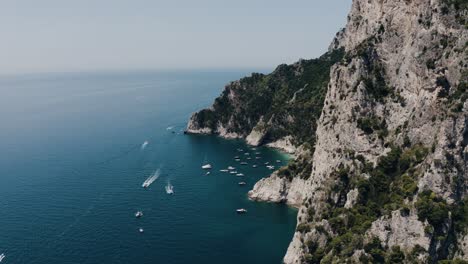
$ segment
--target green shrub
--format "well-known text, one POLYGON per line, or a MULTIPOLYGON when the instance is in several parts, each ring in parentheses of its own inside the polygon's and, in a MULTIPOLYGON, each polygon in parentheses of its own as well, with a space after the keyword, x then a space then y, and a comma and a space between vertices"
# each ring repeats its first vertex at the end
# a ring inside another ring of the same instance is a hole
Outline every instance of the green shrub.
POLYGON ((418 195, 418 200, 415 204, 416 208, 418 211, 418 218, 422 221, 426 220, 433 226, 437 229, 439 227, 448 219, 449 208, 445 200, 441 198, 436 196, 432 191, 424 191, 418 195))

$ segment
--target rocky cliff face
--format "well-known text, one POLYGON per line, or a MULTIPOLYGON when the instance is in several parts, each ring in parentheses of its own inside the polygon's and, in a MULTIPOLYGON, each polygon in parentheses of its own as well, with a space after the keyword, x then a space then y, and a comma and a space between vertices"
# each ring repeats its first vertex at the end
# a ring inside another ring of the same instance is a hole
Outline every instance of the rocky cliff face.
POLYGON ((290 66, 281 66, 269 76, 258 75, 230 84, 210 109, 201 111, 192 117, 188 127, 189 132, 217 133, 223 136, 245 138, 253 145, 286 141, 296 148, 297 158, 289 165, 257 183, 249 195, 252 199, 276 202, 286 202, 299 207, 297 230, 284 259, 284 263, 341 263, 349 261, 368 263, 425 263, 448 259, 468 259, 467 243, 468 223, 468 105, 467 101, 468 57, 467 2, 460 0, 354 0, 346 28, 338 33, 327 54, 314 62, 314 67, 304 66, 312 61, 303 61, 290 66), (328 74, 319 85, 311 81, 319 70, 320 75, 328 74), (257 106, 260 101, 270 107, 266 108, 244 107, 252 103, 257 106), (252 94, 259 97, 252 101, 252 94))

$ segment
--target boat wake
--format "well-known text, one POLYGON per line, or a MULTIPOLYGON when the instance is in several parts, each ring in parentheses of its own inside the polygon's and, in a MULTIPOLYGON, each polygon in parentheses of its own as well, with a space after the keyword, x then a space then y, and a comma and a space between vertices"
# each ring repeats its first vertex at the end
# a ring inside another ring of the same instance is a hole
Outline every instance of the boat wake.
POLYGON ((142 187, 145 188, 149 187, 153 182, 159 178, 160 174, 160 169, 157 170, 149 177, 143 182, 142 187))
POLYGON ((144 150, 146 148, 149 143, 150 142, 146 141, 141 145, 141 150, 144 150))

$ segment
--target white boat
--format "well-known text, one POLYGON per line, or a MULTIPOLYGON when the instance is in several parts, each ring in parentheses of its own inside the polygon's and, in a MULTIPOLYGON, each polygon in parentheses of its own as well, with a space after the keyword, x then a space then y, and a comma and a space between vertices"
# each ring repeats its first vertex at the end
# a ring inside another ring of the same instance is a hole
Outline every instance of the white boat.
POLYGON ((237 184, 242 186, 247 184, 244 182, 240 182, 237 184))
POLYGON ((247 165, 249 163, 245 162, 242 162, 239 164, 243 165, 247 165))
POLYGON ((228 170, 226 169, 221 169, 220 172, 228 172, 228 170))
POLYGON ((143 215, 142 211, 138 211, 135 213, 135 217, 138 218, 142 217, 143 215))
POLYGON ((249 155, 251 154, 247 152, 245 153, 243 154, 245 155, 249 155))
POLYGON ((142 233, 144 232, 143 228, 139 228, 139 232, 142 233))
POLYGON ((245 175, 242 173, 237 173, 236 176, 241 177, 245 175))
POLYGON ((239 156, 235 156, 234 159, 239 159, 240 157, 239 156))
POLYGON ((159 178, 160 174, 160 170, 159 169, 155 171, 151 176, 146 179, 142 185, 143 188, 146 188, 150 186, 153 182, 159 178))
POLYGON ((256 155, 262 154, 259 152, 255 152, 256 155))
POLYGON ((165 186, 166 193, 171 195, 172 194, 174 193, 173 187, 169 182, 167 186, 165 186))
POLYGON ((208 171, 208 173, 207 171, 205 175, 209 175, 210 173, 210 171, 208 171))
POLYGON ((251 158, 249 157, 247 157, 247 160, 251 160, 251 158))
POLYGON ((271 165, 265 167, 269 168, 267 169, 274 170, 275 168, 275 167, 271 165))
POLYGON ((261 159, 261 157, 255 157, 255 159, 261 159))
POLYGON ((247 210, 243 208, 239 208, 241 209, 237 209, 236 211, 238 214, 242 214, 247 213, 247 210))
POLYGON ((237 171, 231 171, 230 174, 237 174, 237 171))
POLYGON ((280 160, 276 160, 277 164, 278 163, 282 162, 280 160))
POLYGON ((235 161, 240 161, 240 159, 238 158, 236 158, 235 161))
POLYGON ((202 166, 202 169, 211 169, 212 167, 212 165, 210 164, 206 164, 202 166))
POLYGON ((253 168, 257 168, 259 166, 255 165, 252 165, 253 168))
POLYGON ((228 170, 234 170, 235 168, 231 166, 230 167, 229 165, 228 170))
POLYGON ((0 256, 0 262, 2 262, 5 257, 5 255, 3 252, 0 256))

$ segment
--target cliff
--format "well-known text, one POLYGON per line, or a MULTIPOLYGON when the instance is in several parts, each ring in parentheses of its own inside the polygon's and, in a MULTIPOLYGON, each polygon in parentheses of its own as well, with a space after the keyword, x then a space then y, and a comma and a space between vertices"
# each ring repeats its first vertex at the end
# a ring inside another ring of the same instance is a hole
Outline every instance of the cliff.
POLYGON ((467 57, 468 35, 467 2, 460 0, 374 0, 354 0, 346 27, 339 32, 325 55, 315 60, 304 60, 289 66, 282 65, 269 75, 256 74, 229 84, 211 108, 195 113, 189 122, 188 131, 194 133, 214 133, 226 137, 245 138, 251 145, 268 144, 285 147, 295 151, 297 158, 290 164, 257 183, 249 195, 250 199, 287 203, 299 207, 297 230, 284 259, 284 263, 435 263, 443 260, 468 259, 468 127, 467 57))

